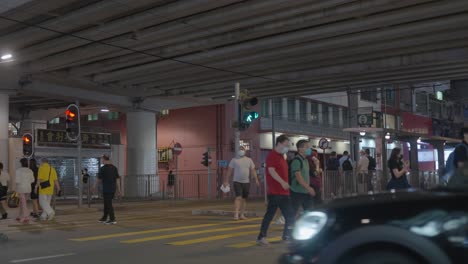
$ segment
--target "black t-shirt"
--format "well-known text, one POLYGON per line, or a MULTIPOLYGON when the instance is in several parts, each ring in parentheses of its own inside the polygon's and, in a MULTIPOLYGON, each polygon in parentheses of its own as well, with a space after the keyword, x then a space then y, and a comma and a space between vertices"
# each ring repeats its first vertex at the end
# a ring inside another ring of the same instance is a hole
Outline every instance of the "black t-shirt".
POLYGON ((107 165, 102 166, 99 171, 98 177, 102 182, 103 189, 103 193, 115 193, 116 191, 117 181, 120 177, 117 168, 113 165, 109 164, 105 164, 107 165))
POLYGON ((399 171, 403 169, 403 165, 400 161, 392 159, 388 161, 388 166, 390 170, 392 178, 397 179, 397 178, 394 174, 393 170, 396 169, 399 171))
POLYGON ((370 156, 368 156, 369 161, 368 170, 372 171, 376 170, 376 162, 375 158, 374 158, 370 156))
POLYGON ((463 141, 462 145, 460 145, 455 148, 454 155, 454 162, 455 168, 458 168, 458 162, 467 162, 468 160, 468 143, 464 141, 463 141))

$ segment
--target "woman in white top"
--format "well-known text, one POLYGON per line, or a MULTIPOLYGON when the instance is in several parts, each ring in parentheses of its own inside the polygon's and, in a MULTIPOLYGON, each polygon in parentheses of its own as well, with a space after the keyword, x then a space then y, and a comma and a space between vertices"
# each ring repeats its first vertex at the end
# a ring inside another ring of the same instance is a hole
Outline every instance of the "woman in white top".
POLYGON ((6 211, 7 205, 6 199, 7 200, 8 185, 10 181, 10 176, 7 171, 3 171, 3 163, 0 162, 0 220, 2 220, 7 219, 8 215, 6 211))
POLYGON ((33 171, 28 168, 28 160, 24 158, 20 160, 20 162, 22 167, 16 170, 16 191, 18 195, 20 200, 19 209, 19 215, 16 220, 20 222, 27 223, 30 221, 29 216, 29 212, 27 208, 27 198, 31 191, 31 184, 35 181, 33 171))

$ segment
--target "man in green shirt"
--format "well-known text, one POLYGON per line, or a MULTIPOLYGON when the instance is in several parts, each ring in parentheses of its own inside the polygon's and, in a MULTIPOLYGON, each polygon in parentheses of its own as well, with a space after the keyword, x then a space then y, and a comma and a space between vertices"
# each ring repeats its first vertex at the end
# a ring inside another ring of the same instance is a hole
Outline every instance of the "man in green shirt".
POLYGON ((291 181, 290 192, 291 190, 291 200, 292 204, 293 214, 296 215, 300 206, 305 210, 309 210, 312 205, 313 198, 316 194, 314 189, 310 185, 310 173, 308 160, 305 158, 313 153, 308 141, 304 140, 301 140, 296 143, 297 150, 297 154, 295 158, 291 161, 290 169, 291 181))

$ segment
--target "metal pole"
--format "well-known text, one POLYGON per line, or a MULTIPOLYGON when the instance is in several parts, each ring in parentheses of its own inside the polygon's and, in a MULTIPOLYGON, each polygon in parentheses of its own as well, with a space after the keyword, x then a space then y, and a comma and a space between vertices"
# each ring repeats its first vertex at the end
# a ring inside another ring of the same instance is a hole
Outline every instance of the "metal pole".
MULTIPOLYGON (((272 131, 272 151, 274 151, 276 144, 276 135, 275 118, 274 114, 275 110, 274 100, 271 100, 271 113, 272 131)), ((265 204, 268 204, 267 191, 267 187, 266 176, 268 168, 265 165, 264 184, 264 196, 265 204)))
POLYGON ((239 113, 240 109, 239 110, 240 92, 240 85, 241 84, 237 83, 235 85, 235 91, 234 110, 234 117, 237 122, 237 126, 235 127, 234 134, 234 140, 235 154, 236 156, 240 148, 240 132, 239 128, 241 124, 240 122, 241 120, 239 113))
MULTIPOLYGON (((175 159, 176 165, 175 169, 174 184, 176 186, 172 187, 174 188, 174 192, 176 192, 177 188, 177 182, 179 178, 178 171, 179 171, 178 160, 178 156, 180 155, 176 155, 175 157, 176 161, 175 159)), ((174 194, 174 197, 176 197, 176 194, 174 194)), ((168 180, 169 182, 169 179, 168 180)))
MULTIPOLYGON (((212 180, 211 165, 208 161, 208 198, 211 199, 212 197, 212 180)), ((210 156, 210 148, 207 149, 208 157, 209 158, 210 156)))
MULTIPOLYGON (((78 119, 79 125, 79 135, 77 141, 77 149, 78 151, 77 164, 78 180, 79 193, 78 198, 78 207, 80 208, 82 207, 83 187, 83 180, 81 170, 82 172, 82 164, 81 166, 82 160, 82 156, 81 149, 82 151, 81 132, 81 127, 80 123, 81 115, 81 111, 79 111, 78 119)), ((75 103, 78 108, 79 109, 80 109, 80 105, 78 99, 75 103)))

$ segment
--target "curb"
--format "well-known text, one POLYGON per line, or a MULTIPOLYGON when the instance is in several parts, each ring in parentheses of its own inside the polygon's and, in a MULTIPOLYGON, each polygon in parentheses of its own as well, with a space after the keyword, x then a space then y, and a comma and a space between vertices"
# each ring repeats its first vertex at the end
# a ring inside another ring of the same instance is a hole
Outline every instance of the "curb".
MULTIPOLYGON (((217 210, 192 210, 192 215, 203 216, 234 216, 234 212, 233 211, 217 210)), ((262 217, 264 214, 265 213, 252 211, 247 211, 245 214, 246 217, 262 217)))

